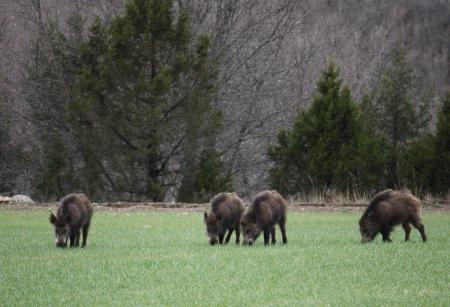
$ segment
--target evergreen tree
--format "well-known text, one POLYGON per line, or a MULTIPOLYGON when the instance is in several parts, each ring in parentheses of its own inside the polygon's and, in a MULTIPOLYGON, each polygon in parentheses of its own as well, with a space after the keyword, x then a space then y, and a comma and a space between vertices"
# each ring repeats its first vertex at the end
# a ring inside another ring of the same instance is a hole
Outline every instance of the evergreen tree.
POLYGON ((442 99, 442 104, 437 116, 437 125, 435 135, 428 134, 412 143, 406 155, 406 162, 408 163, 407 176, 409 186, 413 187, 422 192, 430 192, 434 194, 440 194, 444 195, 448 193, 450 188, 450 97, 450 93, 447 93, 442 99))
POLYGON ((80 189, 79 185, 72 185, 77 182, 78 175, 74 170, 74 157, 77 153, 69 126, 64 116, 70 97, 70 85, 74 83, 80 68, 80 45, 83 41, 84 20, 79 11, 73 11, 68 19, 67 34, 63 34, 60 30, 57 22, 51 19, 43 25, 30 50, 31 58, 25 65, 27 76, 24 86, 25 97, 31 117, 37 139, 32 157, 33 163, 37 169, 36 184, 37 191, 35 197, 40 197, 57 199, 66 194, 80 189))
POLYGON ((83 176, 88 178, 94 191, 111 192, 115 195, 124 192, 158 201, 163 199, 167 188, 175 184, 180 172, 183 177, 184 165, 195 159, 202 144, 202 139, 207 138, 218 127, 219 115, 211 106, 210 102, 215 93, 216 61, 209 56, 209 40, 207 36, 194 37, 191 33, 188 15, 183 11, 175 13, 170 0, 135 0, 126 2, 125 12, 106 26, 98 18, 92 27, 88 41, 82 47, 82 68, 74 88, 66 117, 75 133, 84 162, 83 176), (195 146, 190 146, 191 142, 195 142, 195 146))
POLYGON ((405 178, 403 180, 407 186, 414 189, 416 193, 435 192, 434 188, 436 179, 436 139, 435 135, 427 134, 411 143, 404 155, 403 161, 404 173, 405 178))
POLYGON ((188 176, 189 180, 184 181, 180 189, 178 196, 178 201, 187 202, 207 202, 217 193, 225 191, 231 191, 233 187, 232 184, 232 176, 230 172, 226 172, 224 165, 220 158, 219 154, 213 149, 204 149, 201 154, 197 162, 192 169, 192 176, 188 176))
POLYGON ((77 175, 73 168, 73 162, 65 144, 59 135, 54 135, 52 136, 48 136, 48 142, 45 148, 45 153, 42 168, 42 173, 37 188, 45 199, 57 198, 69 193, 72 191, 80 189, 80 184, 77 175))
POLYGON ((381 171, 380 162, 377 155, 378 148, 374 142, 366 135, 362 125, 358 107, 351 98, 350 90, 345 87, 341 90, 341 80, 338 79, 339 71, 335 64, 331 63, 318 83, 317 88, 318 93, 314 98, 312 105, 307 111, 302 111, 296 119, 292 131, 282 130, 278 136, 278 145, 269 147, 269 156, 275 164, 270 173, 272 186, 283 193, 297 193, 300 189, 312 186, 337 188, 342 190, 363 189, 373 186, 378 179, 376 175, 381 171))
POLYGON ((14 157, 17 156, 17 149, 12 146, 13 143, 10 136, 10 130, 11 122, 10 117, 6 110, 9 102, 10 98, 6 90, 1 86, 1 82, 4 80, 0 74, 0 193, 10 192, 13 190, 13 186, 12 182, 15 175, 10 168, 12 162, 14 157))
POLYGON ((448 93, 442 98, 442 104, 438 116, 436 135, 436 145, 435 149, 436 163, 435 186, 434 187, 435 191, 444 194, 448 193, 450 189, 450 92, 446 92, 448 93))
POLYGON ((388 186, 394 187, 405 184, 401 181, 404 179, 407 165, 402 164, 404 156, 409 144, 416 138, 419 137, 427 126, 430 118, 429 113, 429 105, 431 97, 430 92, 423 90, 422 81, 416 77, 412 69, 406 61, 404 52, 400 49, 394 49, 392 53, 387 59, 379 80, 374 89, 370 98, 366 99, 363 104, 363 110, 368 113, 370 120, 366 122, 372 126, 371 129, 386 142, 388 165, 388 186))

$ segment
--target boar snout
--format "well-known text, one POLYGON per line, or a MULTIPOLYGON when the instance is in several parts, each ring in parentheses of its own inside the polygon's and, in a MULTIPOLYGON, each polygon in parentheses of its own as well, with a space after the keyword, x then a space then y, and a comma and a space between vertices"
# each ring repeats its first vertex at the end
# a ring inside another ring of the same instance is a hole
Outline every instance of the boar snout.
POLYGON ((367 243, 373 240, 371 238, 366 236, 362 236, 361 241, 361 243, 365 244, 363 243, 367 243))
POLYGON ((213 246, 217 243, 217 240, 215 239, 210 239, 209 241, 210 245, 214 245, 213 246))
POLYGON ((63 241, 59 241, 57 242, 56 243, 56 247, 60 248, 64 248, 68 245, 63 241))
POLYGON ((244 240, 244 244, 247 245, 251 246, 252 244, 253 246, 254 240, 250 238, 251 239, 248 239, 244 240))

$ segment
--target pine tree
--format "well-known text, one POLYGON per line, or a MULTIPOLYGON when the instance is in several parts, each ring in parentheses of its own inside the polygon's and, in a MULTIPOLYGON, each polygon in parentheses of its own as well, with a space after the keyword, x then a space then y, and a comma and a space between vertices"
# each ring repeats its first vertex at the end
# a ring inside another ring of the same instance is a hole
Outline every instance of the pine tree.
POLYGON ((436 179, 436 139, 435 135, 427 134, 411 143, 404 155, 403 161, 405 178, 403 179, 407 186, 414 189, 416 193, 435 192, 434 188, 436 179))
POLYGON ((183 11, 175 13, 170 0, 135 0, 126 2, 124 13, 113 20, 110 26, 97 20, 92 27, 88 41, 82 47, 82 68, 76 83, 66 118, 72 123, 71 128, 75 131, 84 161, 84 176, 89 179, 96 191, 110 192, 114 194, 125 193, 154 200, 162 200, 168 187, 174 185, 183 171, 184 159, 190 160, 197 155, 203 139, 215 130, 220 117, 210 104, 215 91, 215 60, 209 56, 209 38, 205 36, 194 37, 191 33, 188 15, 183 11), (189 141, 195 141, 198 146, 188 146, 189 141))
POLYGON ((373 125, 372 130, 386 142, 388 165, 388 186, 393 187, 403 185, 407 166, 402 164, 408 145, 422 134, 427 126, 430 119, 429 112, 429 105, 431 97, 430 92, 423 89, 422 81, 415 75, 413 70, 406 61, 404 51, 400 49, 395 48, 388 58, 382 70, 379 81, 375 86, 370 98, 367 99, 363 105, 363 110, 369 114, 370 121, 368 123, 373 125))
POLYGON ((188 180, 184 181, 180 189, 177 200, 184 202, 207 202, 217 193, 225 191, 231 191, 233 187, 232 184, 232 176, 230 172, 227 172, 216 150, 212 149, 203 149, 198 160, 192 169, 192 176, 187 176, 188 180))
POLYGON ((434 194, 439 194, 444 195, 448 193, 450 189, 450 93, 447 93, 442 99, 441 108, 437 115, 437 125, 435 134, 430 133, 413 142, 407 152, 405 161, 408 163, 408 182, 409 186, 413 187, 422 192, 430 192, 434 194))
POLYGON ((73 170, 73 164, 70 158, 71 158, 63 141, 59 135, 53 135, 51 136, 47 136, 48 140, 49 140, 45 148, 45 152, 41 176, 37 188, 41 194, 45 199, 57 198, 70 192, 71 191, 75 191, 80 189, 78 178, 76 174, 73 170))
POLYGON ((436 158, 435 165, 436 165, 435 182, 433 188, 436 193, 447 194, 450 192, 450 92, 447 92, 445 96, 442 98, 442 102, 438 117, 436 133, 435 158, 436 158))
MULTIPOLYGON (((13 161, 13 157, 17 156, 17 149, 12 146, 13 143, 10 136, 10 128, 11 122, 9 114, 6 113, 7 108, 10 98, 6 90, 0 85, 0 193, 11 192, 13 189, 12 181, 14 176, 9 168, 12 161, 13 161)), ((0 84, 3 79, 0 74, 0 84)))
POLYGON ((345 87, 341 89, 341 80, 338 79, 339 71, 335 64, 331 63, 318 83, 318 93, 314 98, 312 105, 307 111, 302 111, 296 119, 292 131, 282 130, 278 136, 278 145, 269 147, 269 155, 275 165, 270 172, 272 185, 283 193, 295 193, 302 189, 313 186, 337 188, 342 190, 363 189, 372 185, 377 176, 373 176, 374 172, 379 172, 377 152, 377 148, 371 139, 366 135, 361 122, 358 107, 352 99, 349 89, 345 87))
POLYGON ((25 97, 34 127, 34 135, 37 139, 33 149, 32 162, 36 170, 36 197, 41 197, 57 199, 63 195, 78 190, 77 175, 74 171, 73 159, 76 149, 71 145, 73 137, 64 116, 70 97, 70 85, 74 83, 79 70, 80 60, 80 52, 79 47, 83 40, 84 20, 79 11, 74 11, 69 15, 65 34, 62 33, 56 21, 50 19, 44 24, 32 45, 30 52, 31 56, 30 61, 26 61, 25 68, 27 77, 24 86, 25 97))

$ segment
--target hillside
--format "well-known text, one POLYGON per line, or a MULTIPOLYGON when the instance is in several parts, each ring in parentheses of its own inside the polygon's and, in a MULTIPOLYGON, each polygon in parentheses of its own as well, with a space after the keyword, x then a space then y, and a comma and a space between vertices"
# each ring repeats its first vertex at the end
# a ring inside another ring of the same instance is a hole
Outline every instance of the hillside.
MULTIPOLYGON (((374 1, 366 0, 332 1, 328 0, 310 1, 283 0, 279 1, 246 1, 180 0, 174 2, 175 14, 184 8, 189 14, 194 35, 205 33, 210 36, 212 54, 219 57, 217 87, 213 105, 222 112, 225 128, 217 135, 216 146, 226 166, 232 172, 235 191, 247 196, 258 190, 268 187, 267 174, 271 164, 267 156, 267 146, 275 141, 279 129, 291 127, 297 112, 309 106, 315 91, 315 83, 328 63, 333 60, 339 65, 344 84, 349 86, 355 99, 359 102, 362 96, 369 93, 388 54, 396 47, 404 48, 409 62, 416 73, 433 92, 434 97, 433 114, 437 109, 438 97, 450 88, 450 0, 423 1, 419 0, 374 1)), ((96 15, 108 22, 123 11, 122 1, 116 0, 69 1, 31 0, 4 0, 0 6, 0 119, 5 124, 6 136, 0 136, 11 141, 0 143, 0 149, 10 157, 15 155, 7 150, 14 144, 25 148, 25 160, 29 163, 0 161, 1 171, 9 181, 6 191, 34 194, 43 164, 42 149, 46 147, 39 139, 40 130, 30 118, 30 100, 39 100, 24 68, 32 62, 31 49, 44 25, 54 21, 56 27, 65 33, 69 16, 75 11, 83 18, 81 35, 86 38, 88 34, 87 30, 96 15)), ((170 182, 178 182, 165 195, 166 200, 175 200, 181 178, 177 174, 170 182)), ((434 130, 433 121, 430 130, 434 130)), ((127 198, 129 193, 121 196, 127 198)))

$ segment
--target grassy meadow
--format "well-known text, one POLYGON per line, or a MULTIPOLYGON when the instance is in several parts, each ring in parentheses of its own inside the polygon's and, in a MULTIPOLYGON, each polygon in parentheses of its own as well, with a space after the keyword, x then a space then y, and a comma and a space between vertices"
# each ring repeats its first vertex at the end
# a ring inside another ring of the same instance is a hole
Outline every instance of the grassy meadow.
POLYGON ((202 213, 131 211, 95 211, 86 249, 57 249, 54 245, 53 230, 48 221, 48 210, 14 210, 0 209, 0 306, 74 305, 79 306, 104 305, 124 306, 168 305, 187 306, 265 306, 322 305, 361 306, 365 305, 446 306, 450 305, 450 212, 425 212, 423 218, 429 241, 423 245, 417 230, 413 229, 410 242, 403 242, 403 230, 397 227, 392 236, 393 243, 383 243, 379 236, 374 243, 361 245, 357 224, 360 213, 290 212, 287 225, 288 245, 283 247, 278 229, 276 246, 263 247, 261 236, 253 247, 237 246, 233 243, 227 246, 209 246, 202 222, 202 213))

